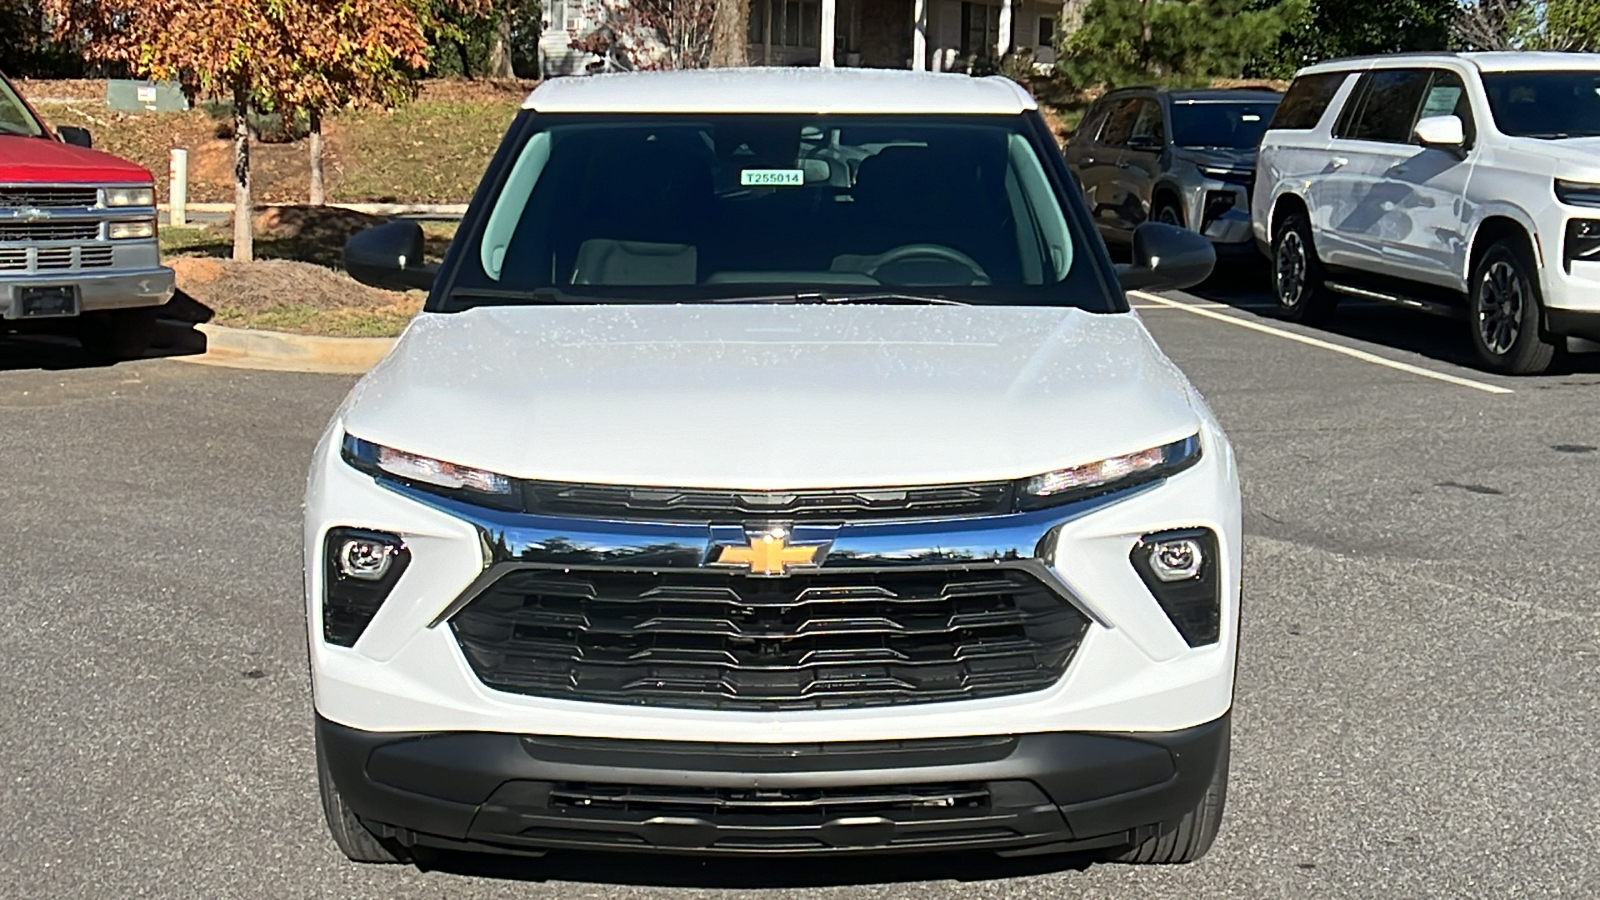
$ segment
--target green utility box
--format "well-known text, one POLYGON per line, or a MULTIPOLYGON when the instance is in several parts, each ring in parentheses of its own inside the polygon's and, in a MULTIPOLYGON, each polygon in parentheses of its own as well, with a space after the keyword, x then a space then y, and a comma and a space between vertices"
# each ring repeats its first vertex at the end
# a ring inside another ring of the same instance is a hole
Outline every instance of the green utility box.
POLYGON ((107 95, 107 106, 112 110, 127 112, 182 112, 191 108, 178 82, 155 82, 113 79, 108 82, 107 95))

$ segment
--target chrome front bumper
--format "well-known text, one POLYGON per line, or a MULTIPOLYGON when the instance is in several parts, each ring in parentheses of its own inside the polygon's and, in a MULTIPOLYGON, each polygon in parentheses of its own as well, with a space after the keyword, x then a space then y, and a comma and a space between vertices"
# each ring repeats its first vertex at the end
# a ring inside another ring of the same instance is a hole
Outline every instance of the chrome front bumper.
POLYGON ((176 289, 173 269, 160 266, 132 270, 111 270, 91 272, 80 270, 69 270, 8 275, 0 275, 0 317, 9 320, 22 318, 17 299, 22 288, 72 286, 77 288, 79 313, 126 308, 159 306, 168 302, 176 289))

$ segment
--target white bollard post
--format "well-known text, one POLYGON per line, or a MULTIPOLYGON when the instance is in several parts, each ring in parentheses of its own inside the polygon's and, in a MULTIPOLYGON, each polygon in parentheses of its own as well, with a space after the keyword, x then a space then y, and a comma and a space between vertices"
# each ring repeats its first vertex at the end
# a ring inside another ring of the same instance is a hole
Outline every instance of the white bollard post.
POLYGON ((169 174, 169 225, 183 228, 186 224, 187 180, 187 150, 174 148, 171 152, 171 158, 169 174))

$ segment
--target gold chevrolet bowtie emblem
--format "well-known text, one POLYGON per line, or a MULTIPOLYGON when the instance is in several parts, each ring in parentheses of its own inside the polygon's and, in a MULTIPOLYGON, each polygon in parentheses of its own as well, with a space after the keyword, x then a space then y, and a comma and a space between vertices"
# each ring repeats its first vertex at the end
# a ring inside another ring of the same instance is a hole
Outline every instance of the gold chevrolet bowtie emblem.
POLYGON ((806 566, 815 564, 819 552, 823 549, 823 545, 810 545, 792 546, 788 544, 788 531, 783 528, 774 528, 764 531, 750 533, 748 546, 723 545, 712 564, 720 566, 748 566, 752 574, 766 576, 780 576, 786 574, 791 566, 806 566))

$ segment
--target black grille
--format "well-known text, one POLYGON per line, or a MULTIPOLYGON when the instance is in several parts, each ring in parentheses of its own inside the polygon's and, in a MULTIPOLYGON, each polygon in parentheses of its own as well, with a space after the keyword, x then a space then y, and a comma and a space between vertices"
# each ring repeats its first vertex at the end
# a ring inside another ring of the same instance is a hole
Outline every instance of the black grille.
POLYGON ((587 484, 531 482, 524 485, 528 511, 542 514, 594 518, 741 523, 767 515, 793 521, 886 519, 906 517, 919 519, 1012 513, 1012 483, 1002 482, 869 489, 761 491, 637 487, 587 484))
POLYGON ((0 222, 0 241, 38 241, 93 240, 99 236, 99 223, 92 221, 87 222, 50 222, 28 223, 0 222))
POLYGON ((90 208, 98 205, 98 189, 72 187, 0 187, 0 208, 90 208))
POLYGON ((773 710, 916 703, 1008 695, 1046 688, 1060 678, 1089 624, 1083 614, 1026 570, 994 567, 970 569, 811 572, 778 579, 699 571, 647 573, 601 570, 513 570, 500 577, 449 620, 468 662, 483 683, 497 690, 563 699, 698 708, 773 710))

